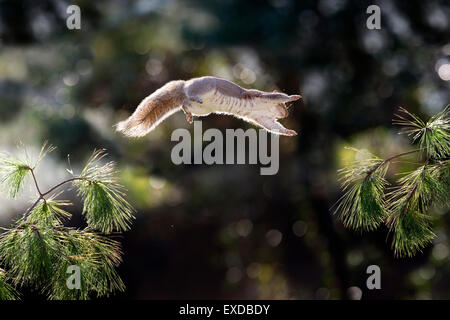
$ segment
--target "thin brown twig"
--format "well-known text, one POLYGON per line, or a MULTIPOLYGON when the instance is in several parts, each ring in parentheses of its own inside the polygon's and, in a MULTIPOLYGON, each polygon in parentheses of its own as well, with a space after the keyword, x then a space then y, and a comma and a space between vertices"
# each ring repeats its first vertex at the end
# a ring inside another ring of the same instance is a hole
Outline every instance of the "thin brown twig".
POLYGON ((45 196, 50 193, 54 191, 58 188, 67 183, 79 180, 89 180, 88 178, 82 177, 76 177, 69 179, 62 182, 51 188, 51 189, 41 195, 45 196))
POLYGON ((40 196, 42 197, 42 192, 40 190, 39 186, 37 182, 37 180, 34 173, 34 169, 32 168, 28 168, 31 173, 31 175, 32 175, 35 186, 40 196))
POLYGON ((30 169, 33 175, 33 179, 35 180, 35 184, 40 196, 39 197, 33 204, 32 206, 28 208, 23 217, 25 223, 31 212, 41 200, 42 200, 46 201, 45 196, 51 193, 60 187, 67 183, 79 180, 89 180, 88 178, 82 177, 76 177, 69 179, 66 180, 58 184, 47 191, 43 193, 40 191, 36 180, 34 176, 33 171, 34 170, 30 169))
POLYGON ((373 173, 385 164, 395 159, 403 156, 421 151, 424 148, 419 148, 421 149, 417 149, 410 151, 409 151, 394 155, 382 161, 376 166, 373 169, 369 171, 364 179, 363 183, 369 178, 370 178, 373 173))

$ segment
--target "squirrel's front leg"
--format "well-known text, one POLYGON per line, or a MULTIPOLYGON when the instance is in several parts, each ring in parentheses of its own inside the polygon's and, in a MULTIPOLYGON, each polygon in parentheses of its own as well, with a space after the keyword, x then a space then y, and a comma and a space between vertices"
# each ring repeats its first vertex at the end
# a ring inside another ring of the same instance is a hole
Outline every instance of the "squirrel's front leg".
POLYGON ((191 124, 192 124, 193 120, 193 116, 191 112, 189 112, 184 104, 183 104, 181 108, 184 113, 186 117, 187 122, 191 124))
POLYGON ((182 104, 181 108, 184 113, 186 117, 187 122, 191 124, 192 124, 193 120, 193 116, 191 112, 190 113, 189 108, 191 105, 190 99, 185 99, 182 104))
POLYGON ((193 116, 191 112, 189 110, 192 105, 192 101, 193 102, 201 104, 203 103, 203 101, 200 97, 194 96, 188 96, 187 99, 185 99, 181 107, 186 116, 186 120, 191 124, 193 121, 193 116))

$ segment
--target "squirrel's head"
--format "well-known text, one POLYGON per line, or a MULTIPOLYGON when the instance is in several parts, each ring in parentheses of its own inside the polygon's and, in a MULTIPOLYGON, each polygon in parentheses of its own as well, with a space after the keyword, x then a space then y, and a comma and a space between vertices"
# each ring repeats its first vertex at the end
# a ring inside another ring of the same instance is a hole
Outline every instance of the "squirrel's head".
POLYGON ((290 96, 283 93, 279 93, 275 92, 276 93, 265 94, 259 98, 262 102, 261 104, 263 109, 270 112, 274 117, 275 119, 279 119, 286 118, 289 114, 286 103, 300 99, 302 97, 299 95, 292 95, 290 96))

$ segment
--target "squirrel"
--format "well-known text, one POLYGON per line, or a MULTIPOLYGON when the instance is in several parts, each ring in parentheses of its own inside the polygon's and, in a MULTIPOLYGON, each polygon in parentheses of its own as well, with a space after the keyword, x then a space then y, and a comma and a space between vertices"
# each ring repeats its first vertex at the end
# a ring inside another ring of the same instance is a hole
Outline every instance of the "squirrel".
POLYGON ((144 136, 150 132, 164 120, 175 112, 182 110, 185 114, 187 122, 192 123, 194 117, 206 116, 212 113, 231 115, 261 127, 274 134, 290 136, 295 136, 297 132, 285 128, 276 120, 289 116, 285 103, 300 99, 301 95, 289 95, 275 91, 271 93, 252 89, 246 89, 227 80, 210 76, 208 76, 186 80, 177 80, 169 82, 144 99, 138 106, 134 112, 127 120, 120 122, 116 125, 116 130, 130 137, 139 137, 144 136))

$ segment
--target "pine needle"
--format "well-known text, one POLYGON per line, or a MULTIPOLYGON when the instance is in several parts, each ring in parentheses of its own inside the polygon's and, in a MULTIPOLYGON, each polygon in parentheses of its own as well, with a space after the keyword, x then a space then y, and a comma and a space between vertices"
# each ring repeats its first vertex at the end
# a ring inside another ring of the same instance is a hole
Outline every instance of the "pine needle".
POLYGON ((48 199, 46 200, 42 199, 37 206, 36 205, 27 218, 27 222, 39 226, 61 226, 63 223, 63 219, 70 219, 71 214, 61 208, 64 207, 72 205, 70 201, 62 200, 48 199))
POLYGON ((2 269, 0 269, 0 300, 16 300, 20 299, 20 295, 12 285, 8 283, 6 272, 2 269))
POLYGON ((450 104, 442 111, 435 115, 426 123, 415 115, 402 108, 400 110, 393 122, 403 127, 403 133, 405 133, 412 137, 413 142, 419 141, 420 146, 427 154, 429 158, 436 159, 442 159, 448 157, 450 154, 450 104))
POLYGON ((0 154, 0 183, 6 191, 11 198, 15 198, 18 194, 22 187, 26 178, 30 172, 30 165, 6 153, 2 153, 4 154, 0 154))
POLYGON ((55 240, 53 229, 39 229, 33 225, 28 225, 21 228, 13 229, 0 235, 0 259, 4 265, 8 268, 8 273, 13 280, 14 285, 26 285, 34 286, 38 289, 52 274, 53 261, 59 257, 60 249, 60 244, 55 240))
POLYGON ((401 216, 397 215, 391 223, 390 231, 393 232, 392 248, 394 249, 394 254, 398 257, 403 257, 405 256, 410 257, 414 256, 417 252, 421 252, 423 248, 430 244, 435 236, 435 235, 431 229, 431 224, 432 218, 417 211, 407 209, 401 216))
POLYGON ((47 290, 49 299, 56 300, 85 300, 90 298, 93 293, 98 297, 106 296, 115 291, 123 291, 125 287, 115 269, 121 262, 121 250, 118 242, 97 234, 88 230, 76 230, 67 228, 57 236, 64 245, 64 250, 63 252, 67 259, 63 259, 57 264, 55 272, 51 282, 51 286, 47 290), (72 265, 79 267, 80 271, 80 289, 74 290, 69 289, 66 284, 67 274, 67 268, 72 265))
POLYGON ((340 179, 342 182, 342 190, 346 192, 343 197, 338 201, 335 211, 339 216, 345 226, 355 230, 374 230, 383 222, 386 215, 386 206, 383 193, 386 186, 388 184, 384 177, 388 167, 388 163, 383 161, 369 152, 355 149, 356 152, 359 152, 367 158, 358 160, 351 163, 345 168, 339 171, 340 179))
POLYGON ((125 190, 118 180, 114 162, 108 162, 103 165, 102 161, 106 155, 103 149, 95 152, 82 172, 80 176, 81 180, 74 181, 74 185, 78 188, 78 194, 83 200, 83 212, 86 216, 88 224, 91 228, 95 229, 107 234, 116 231, 124 231, 128 230, 133 219, 133 210, 131 206, 125 198, 125 190))

